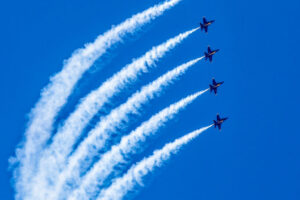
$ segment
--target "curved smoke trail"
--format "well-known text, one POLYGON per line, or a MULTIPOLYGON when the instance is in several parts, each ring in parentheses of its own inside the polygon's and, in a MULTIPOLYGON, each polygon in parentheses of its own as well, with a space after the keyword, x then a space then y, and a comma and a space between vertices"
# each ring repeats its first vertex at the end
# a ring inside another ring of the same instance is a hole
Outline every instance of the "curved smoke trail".
POLYGON ((86 45, 85 48, 77 50, 65 63, 62 71, 52 77, 50 83, 43 90, 40 99, 31 112, 28 127, 25 133, 25 140, 21 147, 16 149, 16 158, 11 158, 10 161, 13 164, 18 164, 17 168, 14 170, 14 174, 16 194, 16 199, 24 199, 29 190, 27 186, 32 176, 36 170, 37 160, 44 145, 51 135, 52 125, 57 114, 57 113, 66 102, 67 98, 71 93, 76 83, 81 77, 84 72, 102 55, 114 44, 121 41, 127 33, 133 33, 137 28, 151 21, 168 9, 177 4, 181 0, 168 0, 163 3, 152 7, 144 11, 133 16, 100 36, 92 43, 86 45))
POLYGON ((208 89, 201 91, 182 99, 166 108, 154 115, 147 121, 146 121, 128 135, 123 137, 120 143, 112 147, 110 151, 106 152, 101 158, 91 169, 83 178, 81 183, 78 189, 74 190, 69 199, 76 200, 91 199, 89 198, 95 196, 99 189, 98 187, 113 170, 113 167, 118 164, 125 161, 124 157, 130 153, 133 153, 136 148, 140 147, 139 144, 146 139, 146 137, 154 133, 170 119, 181 110, 184 108, 198 97, 204 93, 208 91, 208 89))
POLYGON ((160 167, 163 163, 165 161, 169 159, 171 155, 177 153, 183 145, 187 144, 213 125, 208 126, 192 132, 182 137, 177 139, 173 142, 166 144, 162 149, 154 151, 153 155, 149 157, 144 159, 135 165, 130 168, 126 174, 121 177, 114 180, 111 186, 101 192, 97 199, 98 200, 121 200, 129 191, 134 189, 134 186, 142 182, 142 178, 150 172, 152 172, 156 167, 160 167))
POLYGON ((105 145, 106 140, 110 137, 110 133, 116 130, 116 128, 120 127, 122 123, 127 122, 129 114, 137 113, 139 108, 145 103, 154 97, 155 94, 160 92, 164 87, 169 85, 174 80, 179 76, 185 73, 187 69, 188 69, 195 64, 200 61, 204 57, 200 57, 183 64, 169 71, 152 82, 145 86, 139 91, 134 94, 123 104, 117 108, 111 111, 109 115, 100 120, 94 129, 90 131, 87 138, 82 142, 76 150, 73 155, 68 158, 68 165, 63 167, 65 169, 60 174, 58 179, 56 179, 55 191, 50 193, 56 196, 50 199, 56 199, 60 196, 65 196, 61 193, 67 193, 68 188, 62 188, 66 180, 70 180, 67 182, 72 182, 73 187, 77 182, 78 184, 80 178, 80 174, 86 170, 91 163, 93 159, 97 154, 100 149, 105 145))
POLYGON ((146 71, 151 67, 155 66, 155 62, 165 55, 169 51, 199 28, 195 28, 195 29, 182 33, 153 48, 141 57, 137 59, 130 64, 126 66, 120 71, 115 74, 101 85, 99 88, 91 92, 79 105, 66 121, 64 125, 53 138, 53 142, 45 152, 41 158, 36 177, 31 182, 33 193, 37 195, 33 197, 40 199, 46 198, 49 199, 52 194, 48 189, 53 184, 47 184, 47 182, 55 182, 59 174, 64 168, 67 157, 72 150, 72 147, 78 139, 84 128, 92 118, 106 102, 108 102, 111 97, 116 94, 127 85, 136 79, 140 72, 146 71), (46 190, 42 190, 41 188, 48 188, 46 190))

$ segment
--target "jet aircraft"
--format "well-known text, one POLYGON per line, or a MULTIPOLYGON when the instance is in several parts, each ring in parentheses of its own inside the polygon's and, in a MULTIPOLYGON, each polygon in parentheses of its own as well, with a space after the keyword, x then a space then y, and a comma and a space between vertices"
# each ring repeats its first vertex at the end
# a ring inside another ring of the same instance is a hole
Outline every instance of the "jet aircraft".
POLYGON ((205 60, 209 59, 210 62, 212 62, 212 58, 214 54, 216 54, 219 50, 220 49, 212 50, 211 50, 210 46, 208 46, 207 51, 208 52, 204 52, 205 58, 205 60))
POLYGON ((228 117, 224 118, 222 118, 218 115, 220 114, 217 114, 217 121, 213 120, 215 129, 217 126, 219 130, 221 130, 221 126, 224 121, 228 119, 228 117))
POLYGON ((216 82, 214 78, 212 80, 212 86, 211 84, 209 85, 210 89, 210 92, 214 91, 215 94, 217 94, 217 88, 221 86, 224 82, 225 81, 220 82, 216 82))
POLYGON ((207 21, 205 17, 203 17, 203 23, 200 22, 200 26, 201 30, 204 30, 205 32, 206 34, 208 30, 208 26, 212 24, 215 20, 207 21))

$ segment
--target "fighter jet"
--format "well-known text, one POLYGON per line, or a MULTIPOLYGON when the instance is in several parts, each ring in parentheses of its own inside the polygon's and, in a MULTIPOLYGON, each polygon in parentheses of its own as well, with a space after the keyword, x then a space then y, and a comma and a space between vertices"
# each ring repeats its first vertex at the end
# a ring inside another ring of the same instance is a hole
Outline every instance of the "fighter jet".
POLYGON ((201 30, 205 29, 203 30, 207 33, 208 30, 208 26, 212 24, 215 20, 207 21, 205 17, 203 17, 203 23, 200 22, 200 26, 201 30))
POLYGON ((224 118, 220 118, 219 114, 217 114, 217 121, 213 120, 215 129, 217 126, 219 130, 221 130, 221 126, 224 121, 228 119, 228 117, 224 118))
POLYGON ((217 88, 223 84, 225 82, 223 81, 218 83, 218 81, 217 83, 213 77, 212 82, 212 86, 211 84, 209 85, 210 89, 210 92, 214 91, 215 94, 217 94, 217 88))
POLYGON ((209 45, 207 51, 208 52, 204 52, 205 56, 205 60, 209 59, 210 62, 212 62, 212 56, 219 51, 219 49, 213 50, 212 51, 209 45))

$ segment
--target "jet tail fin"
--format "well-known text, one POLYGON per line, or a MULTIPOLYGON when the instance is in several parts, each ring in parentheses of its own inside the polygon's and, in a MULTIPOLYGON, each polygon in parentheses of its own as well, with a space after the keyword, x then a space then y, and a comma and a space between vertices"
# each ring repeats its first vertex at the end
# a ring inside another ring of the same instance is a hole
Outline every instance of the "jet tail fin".
POLYGON ((204 25, 201 23, 200 22, 201 32, 204 28, 204 25))
POLYGON ((217 94, 217 88, 213 87, 215 86, 209 85, 210 89, 210 92, 215 92, 213 93, 217 94))
POLYGON ((211 85, 209 85, 210 89, 210 92, 214 91, 213 90, 213 86, 211 85))
POLYGON ((205 60, 207 60, 209 56, 208 53, 204 52, 205 58, 205 60))
POLYGON ((213 119, 214 125, 215 129, 217 126, 217 122, 214 120, 213 119))

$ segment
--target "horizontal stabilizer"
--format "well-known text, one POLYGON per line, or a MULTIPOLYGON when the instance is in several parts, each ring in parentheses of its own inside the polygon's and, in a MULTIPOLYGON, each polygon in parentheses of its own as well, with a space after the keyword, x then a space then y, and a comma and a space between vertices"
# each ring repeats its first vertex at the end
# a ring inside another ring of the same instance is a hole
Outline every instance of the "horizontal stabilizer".
POLYGON ((209 56, 206 52, 205 52, 204 51, 205 59, 206 61, 209 56))
POLYGON ((204 25, 201 23, 200 22, 201 32, 204 28, 204 25))
POLYGON ((214 125, 215 129, 217 125, 217 122, 214 120, 213 119, 214 125))

